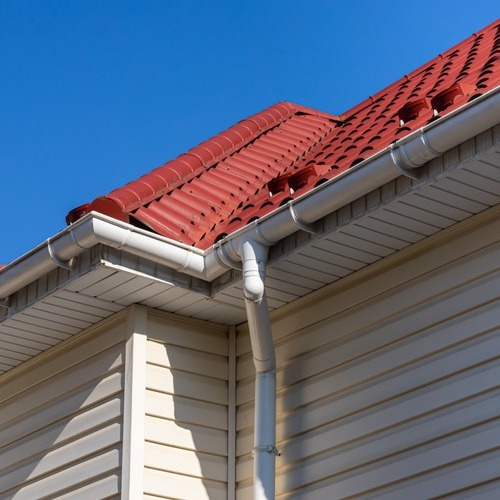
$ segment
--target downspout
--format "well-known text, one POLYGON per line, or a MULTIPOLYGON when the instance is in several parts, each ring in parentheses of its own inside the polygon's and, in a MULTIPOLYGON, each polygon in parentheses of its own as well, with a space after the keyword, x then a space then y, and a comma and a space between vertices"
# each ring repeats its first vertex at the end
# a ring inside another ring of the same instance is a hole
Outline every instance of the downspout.
POLYGON ((246 240, 241 244, 240 251, 243 275, 243 290, 253 356, 256 373, 255 381, 254 444, 253 452, 254 464, 253 500, 267 500, 274 499, 275 493, 275 457, 279 454, 275 446, 276 430, 276 363, 264 283, 265 277, 265 269, 268 247, 251 240, 246 240))

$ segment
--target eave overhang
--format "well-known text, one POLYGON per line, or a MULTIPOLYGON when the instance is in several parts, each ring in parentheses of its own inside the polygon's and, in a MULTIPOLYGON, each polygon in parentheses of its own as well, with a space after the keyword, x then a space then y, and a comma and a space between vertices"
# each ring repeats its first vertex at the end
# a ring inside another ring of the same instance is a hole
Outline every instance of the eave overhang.
MULTIPOLYGON (((28 317, 36 319, 39 304, 69 286, 73 290, 93 273, 102 273, 103 280, 117 273, 132 276, 130 287, 135 279, 151 280, 156 291, 177 288, 184 291, 182 307, 171 307, 145 296, 137 300, 151 306, 215 321, 234 323, 244 321, 240 290, 239 259, 241 241, 250 238, 272 247, 269 279, 277 288, 282 283, 282 290, 277 292, 277 301, 270 292, 270 305, 274 308, 356 271, 360 266, 348 266, 337 276, 329 272, 336 259, 317 258, 318 268, 325 267, 324 279, 316 284, 290 283, 290 266, 282 266, 283 256, 296 267, 307 260, 307 267, 321 248, 333 244, 341 226, 344 235, 349 224, 356 226, 354 214, 342 225, 333 226, 328 221, 364 198, 366 207, 363 217, 372 217, 403 196, 423 194, 426 189, 433 189, 472 161, 478 180, 485 165, 494 174, 500 168, 498 152, 498 130, 494 128, 500 115, 499 92, 497 88, 399 141, 390 147, 269 214, 229 235, 206 250, 199 250, 97 213, 87 215, 17 260, 0 270, 0 294, 3 306, 0 310, 0 336, 7 344, 6 359, 0 361, 4 371, 55 344, 32 340, 26 341, 30 323, 21 319, 22 326, 9 326, 29 310, 28 317), (457 151, 469 149, 472 138, 476 147, 469 159, 437 174, 429 166, 457 151), (366 201, 372 194, 395 182, 405 188, 402 193, 395 192, 371 211, 366 201), (69 276, 51 289, 37 291, 40 280, 47 280, 55 271, 69 276), (132 256, 141 263, 135 270, 122 255, 132 256), (300 249, 301 243, 316 250, 310 256, 300 249), (481 148, 477 136, 490 138, 490 143, 481 148), (289 247, 291 237, 297 243, 294 250, 289 247), (31 300, 21 300, 30 290, 31 300), (88 258, 92 252, 99 254, 97 259, 88 258), (23 350, 22 356, 16 356, 16 350, 23 350), (165 279, 165 270, 172 273, 165 279), (8 354, 10 344, 13 355, 8 354)), ((485 192, 475 188, 476 201, 468 195, 463 197, 463 219, 497 204, 498 198, 487 174, 484 178, 485 192)), ((407 235, 409 228, 393 224, 391 238, 404 243, 391 249, 395 251, 430 235, 434 230, 415 231, 416 237, 407 235)), ((449 217, 449 224, 435 222, 435 232, 462 219, 443 215, 450 204, 445 202, 441 214, 436 210, 436 220, 449 217)), ((105 300, 110 303, 109 314, 127 305, 127 300, 105 300)), ((389 244, 386 252, 380 258, 392 253, 389 244)), ((48 338, 59 340, 51 334, 48 326, 48 338)))

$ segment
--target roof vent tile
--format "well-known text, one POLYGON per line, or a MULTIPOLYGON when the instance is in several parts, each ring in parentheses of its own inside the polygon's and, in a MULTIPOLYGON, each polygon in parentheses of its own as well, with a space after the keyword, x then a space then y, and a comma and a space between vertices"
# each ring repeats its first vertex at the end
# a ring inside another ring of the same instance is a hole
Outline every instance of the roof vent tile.
POLYGON ((463 83, 457 83, 440 92, 433 97, 431 101, 432 108, 436 110, 439 113, 455 104, 461 104, 466 102, 466 97, 472 93, 475 89, 474 85, 463 83))
POLYGON ((431 104, 430 99, 426 98, 423 98, 406 103, 398 112, 399 117, 401 126, 426 114, 430 114, 429 118, 433 117, 432 116, 432 108, 431 104))

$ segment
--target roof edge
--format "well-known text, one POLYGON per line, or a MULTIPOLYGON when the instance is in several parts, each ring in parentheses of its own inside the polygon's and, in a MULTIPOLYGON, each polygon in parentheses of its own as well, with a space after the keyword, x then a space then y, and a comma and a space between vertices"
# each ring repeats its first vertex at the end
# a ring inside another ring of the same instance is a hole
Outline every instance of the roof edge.
POLYGON ((252 238, 268 247, 300 229, 306 229, 321 218, 401 175, 410 175, 417 168, 455 146, 498 124, 500 113, 500 86, 438 120, 414 132, 370 158, 256 221, 230 234, 208 249, 203 251, 95 212, 90 213, 31 251, 0 270, 0 299, 6 297, 59 266, 71 267, 71 260, 85 250, 97 244, 102 244, 126 251, 165 265, 180 272, 209 281, 221 276, 229 268, 239 268, 241 257, 240 250, 242 242, 252 238))

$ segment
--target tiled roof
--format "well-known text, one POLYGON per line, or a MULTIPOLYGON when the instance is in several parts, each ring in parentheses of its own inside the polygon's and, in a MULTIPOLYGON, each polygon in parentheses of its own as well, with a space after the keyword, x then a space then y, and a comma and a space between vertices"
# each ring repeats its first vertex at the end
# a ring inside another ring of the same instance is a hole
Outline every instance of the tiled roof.
POLYGON ((384 149, 392 143, 496 87, 500 84, 500 21, 497 21, 338 117, 289 103, 280 103, 250 117, 138 179, 70 212, 67 217, 68 224, 93 210, 145 227, 170 238, 200 248, 207 248, 217 240, 302 194, 384 149))

